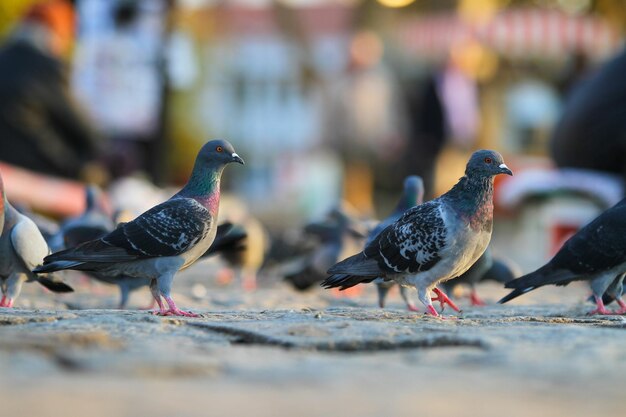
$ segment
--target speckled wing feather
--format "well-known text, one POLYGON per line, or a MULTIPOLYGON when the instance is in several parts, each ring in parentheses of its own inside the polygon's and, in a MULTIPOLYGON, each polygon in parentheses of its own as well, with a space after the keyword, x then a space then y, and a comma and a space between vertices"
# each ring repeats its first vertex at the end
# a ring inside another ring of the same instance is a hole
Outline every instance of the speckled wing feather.
POLYGON ((158 205, 149 210, 134 220, 120 225, 115 230, 99 239, 91 241, 69 250, 58 252, 45 258, 45 263, 61 260, 69 261, 114 263, 154 257, 175 256, 182 254, 191 248, 209 232, 214 220, 208 210, 192 198, 174 198, 158 205))
POLYGON ((437 264, 441 258, 441 251, 446 245, 446 226, 441 215, 441 205, 436 199, 410 209, 396 222, 386 228, 365 248, 364 253, 367 258, 376 259, 380 270, 389 273, 413 273, 427 271, 437 264))

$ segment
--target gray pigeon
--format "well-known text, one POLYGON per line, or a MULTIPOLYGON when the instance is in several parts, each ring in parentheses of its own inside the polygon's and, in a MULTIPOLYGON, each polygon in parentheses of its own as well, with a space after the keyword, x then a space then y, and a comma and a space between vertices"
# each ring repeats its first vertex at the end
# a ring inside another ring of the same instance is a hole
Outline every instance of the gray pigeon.
MULTIPOLYGON (((392 214, 379 223, 369 234, 365 246, 372 242, 385 228, 395 222, 403 215, 405 211, 417 205, 422 204, 424 193, 424 186, 422 178, 418 176, 413 175, 405 178, 403 185, 403 192, 397 205, 392 214)), ((374 281, 377 287, 379 307, 384 308, 386 297, 389 291, 396 283, 393 280, 385 281, 382 277, 374 281)), ((407 306, 410 311, 419 311, 408 293, 408 288, 404 286, 400 286, 400 293, 407 306)))
POLYGON ((222 140, 213 140, 204 145, 197 156, 191 176, 184 188, 168 200, 148 210, 132 221, 118 225, 116 229, 102 237, 46 257, 43 266, 34 269, 38 273, 70 269, 95 272, 101 275, 116 276, 125 276, 150 279, 150 290, 159 307, 158 314, 169 315, 198 316, 179 309, 170 295, 172 282, 176 273, 189 266, 208 250, 216 235, 216 223, 219 207, 221 174, 226 165, 233 162, 244 163, 229 142, 222 140), (164 308, 162 296, 169 309, 164 308))
POLYGON ((76 246, 87 241, 99 238, 114 229, 115 225, 111 215, 104 206, 103 195, 102 190, 94 185, 90 185, 85 188, 85 211, 79 216, 65 220, 62 224, 60 232, 63 248, 68 248, 76 246))
POLYGON ((31 272, 32 269, 42 264, 45 256, 49 254, 50 250, 43 236, 33 221, 16 210, 7 200, 2 180, 0 176, 0 209, 1 213, 0 254, 0 284, 3 295, 0 301, 0 307, 12 307, 21 290, 22 284, 26 282, 38 282, 53 292, 72 292, 72 288, 50 275, 46 274, 39 276, 31 272))
POLYGON ((509 282, 504 287, 515 289, 498 302, 505 303, 519 296, 542 286, 552 284, 559 286, 563 286, 577 280, 586 280, 590 282, 597 308, 588 314, 626 314, 626 304, 621 298, 626 267, 626 197, 614 206, 605 211, 567 240, 553 258, 545 265, 533 272, 509 282), (619 305, 619 310, 612 312, 605 308, 602 295, 607 295, 615 299, 619 305))
MULTIPOLYGON (((210 247, 200 258, 208 257, 216 254, 233 253, 243 249, 243 241, 246 237, 245 232, 234 228, 232 223, 226 222, 218 226, 215 239, 210 247)), ((86 272, 92 279, 109 284, 117 285, 120 290, 120 298, 119 309, 126 308, 131 292, 150 285, 151 279, 144 277, 136 277, 125 275, 114 276, 96 271, 86 272)))
MULTIPOLYGON (((308 239, 315 238, 318 242, 299 262, 295 262, 289 271, 284 274, 284 279, 297 290, 304 291, 323 281, 326 277, 326 270, 340 259, 343 251, 350 250, 350 241, 356 239, 363 239, 364 235, 354 228, 354 220, 341 208, 335 208, 328 213, 325 219, 319 222, 310 223, 305 226, 304 232, 308 239)), ((361 247, 361 240, 355 250, 361 247)))
POLYGON ((436 293, 438 302, 458 309, 436 285, 460 275, 472 266, 488 246, 491 237, 493 218, 493 176, 500 174, 512 175, 511 171, 504 163, 501 155, 495 151, 479 150, 472 155, 466 167, 465 174, 451 190, 435 199, 409 209, 400 219, 386 228, 361 252, 331 267, 327 273, 331 275, 321 284, 327 288, 338 287, 342 290, 358 284, 370 282, 379 277, 395 281, 401 285, 412 286, 417 289, 419 299, 426 307, 428 314, 439 316, 432 304, 430 290, 436 293))

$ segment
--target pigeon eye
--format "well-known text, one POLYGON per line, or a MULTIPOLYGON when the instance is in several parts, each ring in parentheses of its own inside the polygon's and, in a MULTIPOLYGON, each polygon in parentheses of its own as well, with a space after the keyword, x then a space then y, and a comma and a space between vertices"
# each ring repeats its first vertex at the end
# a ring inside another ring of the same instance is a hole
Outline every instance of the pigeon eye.
POLYGON ((217 146, 216 151, 220 153, 224 150, 223 149, 222 146, 217 146))
POLYGON ((485 163, 490 164, 492 163, 492 158, 488 157, 487 157, 484 159, 485 163))

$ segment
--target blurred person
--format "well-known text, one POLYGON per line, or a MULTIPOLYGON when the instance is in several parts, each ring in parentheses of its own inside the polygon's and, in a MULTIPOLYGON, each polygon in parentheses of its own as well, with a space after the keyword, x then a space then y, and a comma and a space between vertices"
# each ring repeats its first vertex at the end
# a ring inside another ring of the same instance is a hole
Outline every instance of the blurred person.
POLYGON ((37 172, 66 178, 94 180, 98 182, 104 175, 96 161, 99 152, 100 138, 84 117, 70 95, 68 87, 67 68, 63 59, 69 50, 73 39, 74 16, 72 7, 66 0, 51 0, 33 6, 12 33, 0 51, 0 154, 0 160, 15 165, 37 172))
POLYGON ((408 147, 404 155, 404 168, 407 175, 416 174, 423 178, 427 200, 434 197, 435 183, 435 168, 440 154, 448 141, 466 151, 472 148, 476 139, 480 121, 478 102, 478 89, 475 81, 451 58, 443 67, 432 72, 426 79, 416 83, 406 96, 409 114, 408 147))
POLYGON ((606 172, 619 175, 622 179, 626 180, 626 98, 626 48, 596 71, 584 79, 580 85, 573 90, 565 104, 562 115, 550 140, 550 153, 556 165, 561 168, 579 168, 606 172))
POLYGON ((379 36, 372 31, 360 31, 354 35, 349 46, 347 65, 343 76, 331 83, 328 90, 330 102, 325 108, 330 132, 326 135, 332 139, 345 164, 345 198, 362 212, 372 214, 373 184, 393 189, 402 179, 393 168, 401 159, 402 150, 405 144, 406 129, 405 110, 395 76, 384 60, 383 44, 379 36))
POLYGON ((110 143, 106 157, 107 163, 114 177, 123 177, 138 171, 148 172, 154 181, 163 171, 161 152, 157 148, 161 125, 162 98, 164 78, 161 71, 164 30, 165 2, 161 0, 142 2, 134 0, 78 0, 78 9, 80 20, 80 38, 77 45, 74 63, 73 86, 79 99, 96 125, 106 136, 110 143))

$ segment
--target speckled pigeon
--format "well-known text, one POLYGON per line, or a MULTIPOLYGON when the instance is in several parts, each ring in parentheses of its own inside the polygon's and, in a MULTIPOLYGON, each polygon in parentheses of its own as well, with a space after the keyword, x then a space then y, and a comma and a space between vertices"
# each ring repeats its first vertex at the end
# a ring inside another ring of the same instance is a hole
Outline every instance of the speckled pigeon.
MULTIPOLYGON (((369 234, 365 246, 372 242, 385 228, 395 222, 403 215, 405 211, 423 202, 424 190, 424 185, 421 177, 412 175, 405 178, 403 185, 403 192, 397 205, 392 214, 380 222, 369 234)), ((396 283, 392 280, 385 281, 382 277, 374 281, 377 287, 378 295, 378 302, 380 307, 384 308, 386 297, 389 291, 396 283)), ((408 288, 404 286, 400 286, 400 293, 407 306, 410 311, 418 311, 408 292, 408 288)))
POLYGON ((12 307, 21 290, 22 284, 26 282, 37 282, 54 292, 71 292, 73 289, 50 274, 36 275, 30 271, 43 263, 44 257, 50 253, 48 245, 34 222, 16 210, 7 200, 2 180, 0 176, 0 207, 2 224, 0 238, 0 284, 3 295, 0 301, 0 307, 12 307))
MULTIPOLYGON (((85 272, 92 278, 101 282, 116 285, 120 288, 120 299, 119 308, 122 309, 126 308, 131 292, 150 285, 151 278, 123 275, 115 276, 97 271, 85 272)), ((211 246, 201 257, 202 258, 225 252, 235 252, 242 249, 242 242, 246 236, 241 230, 233 230, 233 223, 225 222, 227 223, 220 224, 217 228, 216 236, 211 246)))
POLYGON ((501 299, 499 303, 504 303, 535 289, 548 284, 563 286, 577 280, 589 280, 597 308, 588 314, 626 314, 626 303, 621 299, 622 285, 626 268, 626 197, 614 206, 605 211, 567 240, 561 248, 549 262, 532 273, 508 282, 504 287, 515 289, 510 293, 501 299), (612 312, 606 309, 602 298, 605 292, 616 300, 619 305, 619 310, 612 312))
POLYGON ((443 288, 447 293, 451 293, 457 285, 468 285, 471 291, 469 297, 472 306, 483 306, 487 304, 479 297, 475 287, 478 283, 490 280, 503 284, 512 280, 516 277, 510 267, 505 262, 493 258, 490 247, 488 247, 483 254, 465 273, 458 277, 448 281, 443 284, 443 288))
POLYGON ((443 292, 435 286, 439 283, 456 277, 468 270, 482 254, 488 245, 491 237, 493 218, 493 188, 494 176, 500 174, 513 175, 498 152, 487 150, 481 150, 474 153, 467 164, 465 174, 451 190, 439 197, 410 209, 398 220, 386 228, 361 252, 331 267, 328 272, 330 276, 321 284, 325 287, 345 289, 363 282, 370 282, 379 277, 395 281, 401 285, 415 286, 419 299, 426 307, 428 314, 439 316, 432 304, 430 289, 438 296, 435 300, 455 306, 443 292))
POLYGON ((92 271, 111 276, 126 276, 151 279, 150 287, 153 296, 159 306, 159 315, 173 315, 198 316, 179 309, 170 295, 172 282, 176 273, 190 265, 209 249, 216 235, 216 222, 219 206, 221 174, 226 165, 233 162, 244 164, 229 142, 222 140, 213 140, 204 145, 197 156, 191 176, 184 188, 168 200, 148 210, 132 221, 120 224, 115 230, 100 238, 46 257, 44 265, 35 269, 35 272, 48 272, 68 269, 92 271), (166 301, 168 309, 163 308, 162 296, 166 301))

